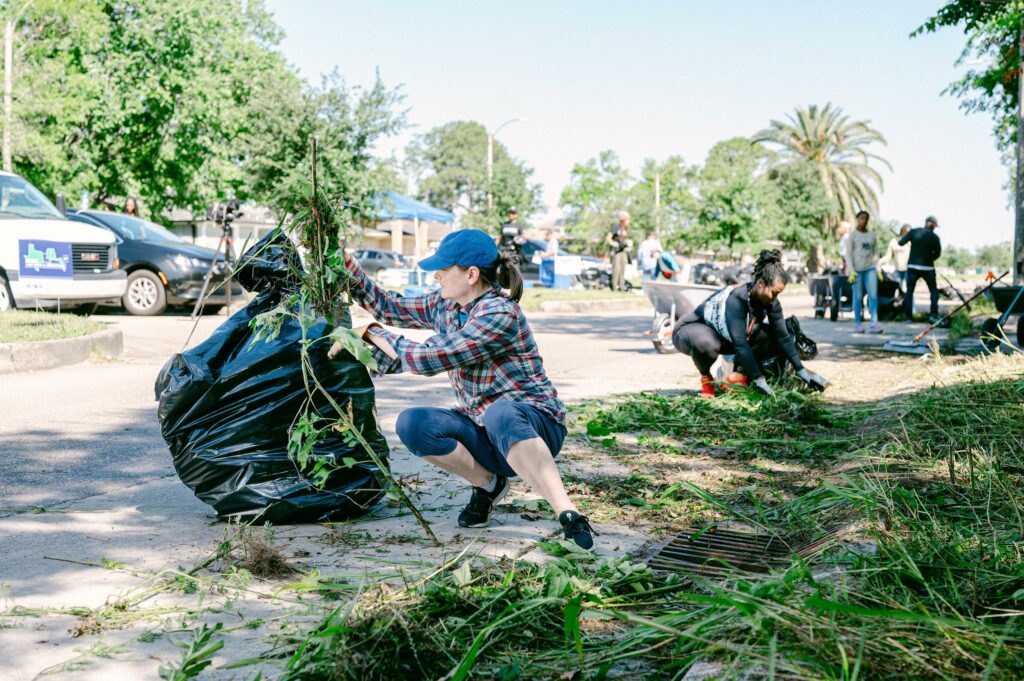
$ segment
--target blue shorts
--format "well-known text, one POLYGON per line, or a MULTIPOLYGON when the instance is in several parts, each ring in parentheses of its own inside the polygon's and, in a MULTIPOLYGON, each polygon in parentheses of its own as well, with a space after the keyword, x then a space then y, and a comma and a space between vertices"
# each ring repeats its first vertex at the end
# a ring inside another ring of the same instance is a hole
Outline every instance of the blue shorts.
POLYGON ((396 431, 403 444, 416 456, 443 456, 453 452, 459 442, 463 444, 477 462, 489 471, 507 477, 514 477, 518 475, 507 463, 508 450, 517 442, 538 437, 542 438, 554 457, 561 450, 567 429, 550 416, 534 406, 524 403, 499 400, 491 405, 484 413, 482 427, 464 414, 449 409, 431 408, 413 408, 403 411, 397 420, 396 431))

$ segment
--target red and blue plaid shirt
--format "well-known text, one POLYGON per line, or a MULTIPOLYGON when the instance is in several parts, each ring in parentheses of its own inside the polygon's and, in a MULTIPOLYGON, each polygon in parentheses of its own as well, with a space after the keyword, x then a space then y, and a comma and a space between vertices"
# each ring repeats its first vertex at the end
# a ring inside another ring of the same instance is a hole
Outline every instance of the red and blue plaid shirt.
POLYGON ((458 401, 457 409, 481 425, 483 414, 489 405, 500 399, 531 404, 564 425, 566 410, 546 374, 531 330, 519 305, 497 288, 490 290, 465 307, 441 297, 439 290, 420 296, 405 297, 382 289, 365 274, 353 260, 347 266, 353 278, 352 295, 381 322, 395 327, 433 330, 438 333, 422 343, 417 343, 381 327, 371 327, 369 333, 386 339, 399 356, 394 360, 373 345, 379 375, 404 371, 430 376, 447 371, 458 401))

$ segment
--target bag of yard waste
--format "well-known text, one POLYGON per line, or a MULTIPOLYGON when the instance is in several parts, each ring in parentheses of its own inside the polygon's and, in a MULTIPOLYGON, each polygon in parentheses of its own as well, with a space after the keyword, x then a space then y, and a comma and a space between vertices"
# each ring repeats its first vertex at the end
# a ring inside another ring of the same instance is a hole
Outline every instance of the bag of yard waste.
MULTIPOLYGON (((300 343, 303 333, 295 317, 285 317, 279 334, 273 340, 252 342, 254 334, 249 322, 257 315, 272 309, 297 290, 300 260, 288 237, 276 229, 241 256, 236 279, 256 297, 243 309, 229 318, 203 344, 172 357, 164 366, 155 384, 159 421, 179 477, 203 501, 213 507, 219 516, 258 516, 257 522, 286 523, 334 521, 360 516, 383 495, 376 469, 365 449, 333 429, 318 442, 311 455, 332 457, 338 465, 319 488, 301 474, 288 453, 290 431, 308 396, 302 373, 300 343)), ((383 462, 387 463, 388 447, 376 424, 374 387, 366 367, 346 352, 329 361, 326 341, 321 351, 309 350, 315 377, 347 413, 383 462)), ((322 318, 306 332, 309 339, 327 336, 333 328, 322 318)), ((329 417, 336 413, 324 398, 315 402, 318 414, 329 417)), ((347 309, 339 325, 351 326, 347 309)))

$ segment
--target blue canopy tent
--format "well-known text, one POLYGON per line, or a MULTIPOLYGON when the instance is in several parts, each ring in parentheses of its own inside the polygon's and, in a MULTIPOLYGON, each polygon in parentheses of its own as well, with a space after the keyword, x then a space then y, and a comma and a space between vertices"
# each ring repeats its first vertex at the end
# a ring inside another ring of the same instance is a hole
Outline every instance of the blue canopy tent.
POLYGON ((375 216, 379 221, 384 221, 400 219, 444 223, 448 224, 454 222, 454 215, 450 212, 435 208, 423 202, 388 191, 380 193, 374 201, 377 211, 375 216))
POLYGON ((386 242, 390 236, 390 244, 379 243, 378 246, 409 255, 420 257, 426 253, 429 242, 439 240, 453 229, 454 215, 450 212, 439 209, 417 200, 392 192, 382 192, 374 199, 375 211, 374 216, 378 223, 376 229, 364 231, 364 238, 386 242), (411 237, 412 244, 407 244, 406 237, 411 237))

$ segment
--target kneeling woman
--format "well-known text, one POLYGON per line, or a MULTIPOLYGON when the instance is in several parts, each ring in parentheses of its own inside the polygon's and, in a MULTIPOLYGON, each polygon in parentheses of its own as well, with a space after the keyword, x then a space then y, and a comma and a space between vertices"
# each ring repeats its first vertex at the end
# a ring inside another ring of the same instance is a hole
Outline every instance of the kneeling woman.
POLYGON ((738 360, 737 372, 728 367, 723 378, 727 384, 752 385, 767 395, 774 394, 763 374, 759 360, 776 355, 780 349, 803 381, 815 390, 824 390, 829 383, 804 367, 797 353, 794 340, 789 334, 778 297, 786 287, 788 276, 781 262, 781 253, 777 250, 764 250, 754 265, 753 282, 724 288, 714 293, 691 313, 680 320, 673 332, 673 343, 678 350, 692 358, 701 375, 701 396, 711 397, 715 396, 715 382, 711 375, 711 368, 720 355, 728 366, 738 360))
POLYGON ((510 477, 520 476, 552 505, 566 537, 587 549, 593 545, 592 528, 568 497, 554 460, 565 439, 565 408, 545 373, 532 332, 518 303, 522 293, 522 278, 516 266, 500 254, 492 238, 480 230, 455 231, 444 238, 435 254, 418 263, 421 268, 434 271, 441 289, 423 296, 403 297, 379 288, 350 258, 347 265, 354 279, 353 296, 381 322, 397 327, 434 330, 438 334, 419 344, 374 324, 362 336, 373 345, 380 373, 410 372, 430 376, 447 370, 458 400, 456 409, 414 408, 403 411, 397 420, 397 435, 412 453, 461 477, 474 486, 470 501, 457 518, 461 527, 483 527, 489 523, 492 507, 507 495, 510 477))

